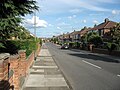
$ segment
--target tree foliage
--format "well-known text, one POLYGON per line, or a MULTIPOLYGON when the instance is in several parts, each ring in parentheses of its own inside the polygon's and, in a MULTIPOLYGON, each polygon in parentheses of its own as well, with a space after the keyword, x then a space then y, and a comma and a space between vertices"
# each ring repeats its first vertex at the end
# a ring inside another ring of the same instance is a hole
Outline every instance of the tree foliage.
POLYGON ((117 23, 115 27, 111 28, 111 34, 113 42, 117 43, 118 45, 120 42, 120 23, 117 23))
POLYGON ((94 44, 95 46, 99 46, 98 45, 103 43, 103 41, 101 37, 94 32, 90 33, 87 35, 87 41, 90 43, 94 44))
POLYGON ((30 14, 34 12, 34 10, 37 10, 38 8, 38 6, 36 6, 36 1, 32 0, 0 0, 0 37, 1 35, 0 39, 6 39, 10 37, 12 32, 13 34, 15 30, 16 32, 16 28, 20 25, 18 24, 22 21, 22 17, 20 16, 25 16, 26 14, 30 14))

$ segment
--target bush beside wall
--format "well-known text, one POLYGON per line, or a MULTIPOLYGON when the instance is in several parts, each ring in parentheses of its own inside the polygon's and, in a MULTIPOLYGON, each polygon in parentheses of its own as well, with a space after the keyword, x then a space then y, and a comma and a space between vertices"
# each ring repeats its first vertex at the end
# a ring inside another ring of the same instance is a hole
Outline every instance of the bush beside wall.
MULTIPOLYGON (((31 40, 21 40, 23 41, 19 40, 10 40, 6 41, 0 41, 1 44, 2 42, 2 47, 0 47, 0 53, 4 53, 17 54, 18 52, 18 50, 26 50, 26 55, 27 57, 31 54, 33 50, 36 50, 38 45, 37 44, 39 43, 38 39, 37 41, 31 40), (4 46, 4 47, 3 48, 3 46, 4 46)), ((41 42, 40 43, 41 45, 41 42)))

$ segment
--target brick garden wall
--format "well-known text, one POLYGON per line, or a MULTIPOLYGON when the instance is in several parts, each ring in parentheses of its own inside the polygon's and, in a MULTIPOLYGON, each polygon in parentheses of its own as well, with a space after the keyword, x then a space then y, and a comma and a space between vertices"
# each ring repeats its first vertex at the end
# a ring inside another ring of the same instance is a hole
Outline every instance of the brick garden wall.
POLYGON ((35 56, 34 54, 36 54, 36 56, 38 55, 40 48, 40 46, 39 46, 36 52, 37 53, 33 53, 35 52, 33 51, 30 56, 26 59, 26 54, 25 50, 21 50, 17 53, 19 54, 17 55, 10 56, 9 54, 0 54, 0 90, 9 90, 11 87, 11 90, 20 90, 20 88, 23 83, 21 85, 21 82, 25 82, 20 78, 25 77, 27 76, 29 72, 28 71, 29 69, 32 65, 34 61, 34 56, 35 56))

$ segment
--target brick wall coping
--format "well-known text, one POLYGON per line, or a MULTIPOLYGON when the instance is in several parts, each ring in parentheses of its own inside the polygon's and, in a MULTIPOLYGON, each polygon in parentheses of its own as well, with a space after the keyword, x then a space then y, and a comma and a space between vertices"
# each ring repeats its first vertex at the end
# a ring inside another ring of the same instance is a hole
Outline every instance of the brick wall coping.
POLYGON ((11 55, 8 53, 1 53, 0 56, 0 62, 1 62, 5 59, 9 57, 11 55))

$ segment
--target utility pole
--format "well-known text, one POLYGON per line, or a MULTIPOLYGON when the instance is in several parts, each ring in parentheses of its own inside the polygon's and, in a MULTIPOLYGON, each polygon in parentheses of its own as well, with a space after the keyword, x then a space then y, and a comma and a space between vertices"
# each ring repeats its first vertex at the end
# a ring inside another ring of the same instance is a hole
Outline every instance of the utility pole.
POLYGON ((34 16, 34 30, 35 40, 36 42, 36 11, 35 9, 34 16))
MULTIPOLYGON (((34 29, 35 41, 36 43, 36 11, 35 9, 34 16, 34 29)), ((34 60, 36 60, 36 50, 34 50, 34 60)))

